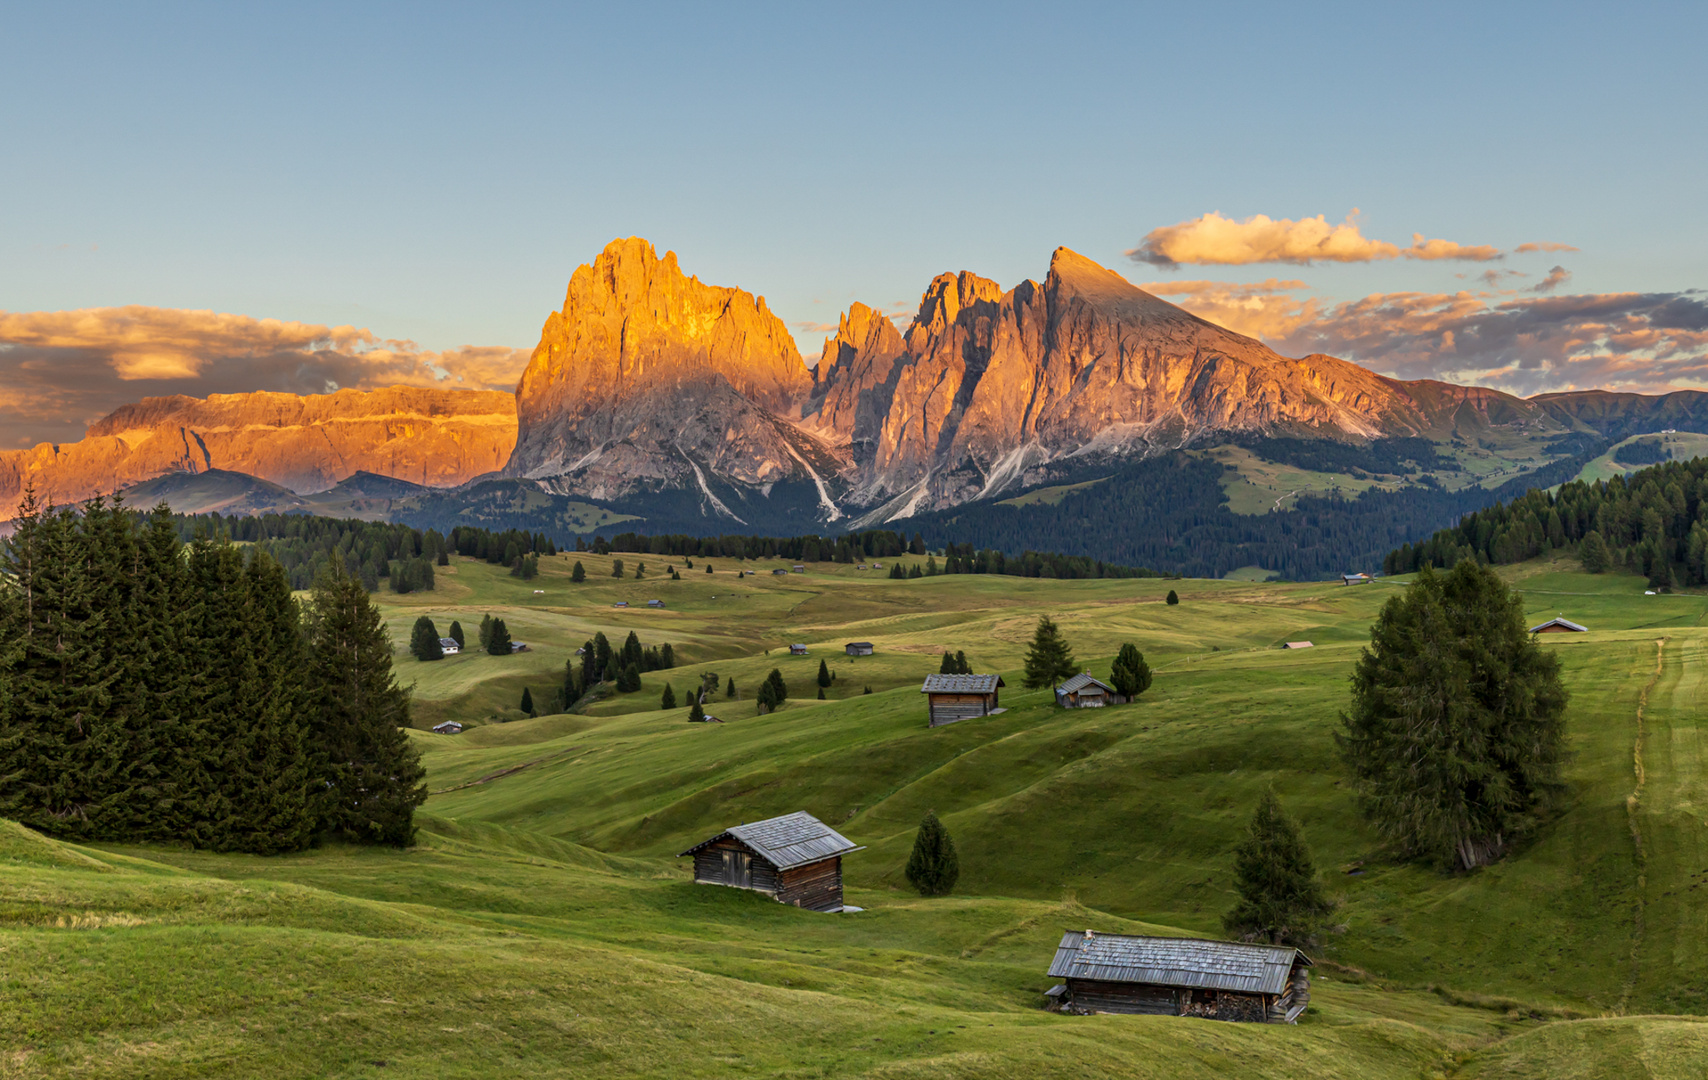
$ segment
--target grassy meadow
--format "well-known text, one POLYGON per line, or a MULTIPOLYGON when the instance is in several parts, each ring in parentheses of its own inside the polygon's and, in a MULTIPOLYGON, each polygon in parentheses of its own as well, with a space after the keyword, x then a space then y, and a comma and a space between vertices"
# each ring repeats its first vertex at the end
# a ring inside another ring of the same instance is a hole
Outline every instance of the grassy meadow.
POLYGON ((1563 613, 1592 632, 1543 638, 1561 657, 1570 693, 1571 795, 1563 813, 1500 865, 1459 877, 1385 860, 1356 812, 1330 739, 1372 617, 1403 580, 1360 586, 1188 580, 1058 581, 958 575, 892 582, 884 569, 809 563, 809 573, 772 575, 784 562, 622 557, 629 576, 612 578, 610 556, 548 557, 532 583, 468 559, 441 570, 435 592, 380 598, 416 701, 416 739, 430 771, 419 846, 403 851, 327 847, 281 858, 63 844, 0 821, 0 1077, 358 1076, 1211 1077, 1695 1077, 1708 1061, 1708 742, 1702 734, 1708 595, 1645 596, 1641 578, 1584 575, 1564 560, 1508 568, 1535 622, 1563 613), (1295 1028, 1154 1017, 1065 1017, 1041 1011, 1048 963, 1063 928, 1213 935, 1231 902, 1232 851, 1261 792, 1272 785, 1303 825, 1346 928, 1317 949, 1312 1008, 1295 1028), (677 852, 733 823, 807 809, 867 848, 844 860, 852 913, 823 916, 692 881, 677 852), (1069 712, 1021 686, 1022 656, 1039 613, 1055 617, 1086 668, 1103 676, 1122 641, 1137 642, 1158 674, 1136 704, 1069 712), (618 645, 632 628, 646 646, 670 641, 680 664, 578 714, 526 718, 516 707, 525 686, 543 707, 574 648, 600 630, 618 645), (918 685, 947 647, 1006 677, 1001 715, 928 730, 918 685), (402 648, 421 613, 474 634, 483 613, 501 616, 528 652, 417 663, 402 648), (962 876, 954 897, 922 900, 900 875, 920 816, 930 808, 943 819, 960 849, 962 876), (703 726, 657 708, 666 681, 681 695, 708 670, 737 685, 703 726), (776 666, 792 693, 782 710, 758 717, 750 691, 776 666), (836 675, 825 701, 816 700, 819 659, 836 675), (448 717, 471 725, 457 737, 424 730, 448 717), (876 656, 846 658, 847 640, 874 641, 876 656))

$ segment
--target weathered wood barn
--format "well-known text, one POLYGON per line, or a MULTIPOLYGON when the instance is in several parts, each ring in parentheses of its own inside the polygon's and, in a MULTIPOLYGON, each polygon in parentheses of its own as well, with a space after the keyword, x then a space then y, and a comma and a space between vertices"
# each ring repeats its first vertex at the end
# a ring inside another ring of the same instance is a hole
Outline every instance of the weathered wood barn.
POLYGON ((1294 1023, 1309 1002, 1308 968, 1314 963, 1298 948, 1208 940, 1100 934, 1087 930, 1065 932, 1048 974, 1066 981, 1048 992, 1058 1010, 1075 1014, 1110 1013, 1192 1016, 1232 1021, 1294 1023))
POLYGON ((806 812, 795 813, 733 827, 683 852, 679 857, 693 856, 695 881, 749 889, 770 895, 779 902, 823 912, 837 912, 843 908, 841 856, 862 849, 806 812))
POLYGON ((928 697, 928 727, 935 727, 965 719, 988 715, 1000 709, 998 690, 1006 685, 999 675, 944 674, 931 674, 925 678, 921 692, 928 697))
POLYGON ((1556 617, 1529 629, 1532 634, 1548 633, 1575 632, 1587 632, 1587 627, 1561 617, 1556 617))
POLYGON ((1094 678, 1087 672, 1072 677, 1056 687, 1055 694, 1057 704, 1063 707, 1098 707, 1123 700, 1110 685, 1094 678))
POLYGON ((845 644, 845 653, 850 656, 868 656, 873 655, 874 647, 871 642, 850 642, 845 644))

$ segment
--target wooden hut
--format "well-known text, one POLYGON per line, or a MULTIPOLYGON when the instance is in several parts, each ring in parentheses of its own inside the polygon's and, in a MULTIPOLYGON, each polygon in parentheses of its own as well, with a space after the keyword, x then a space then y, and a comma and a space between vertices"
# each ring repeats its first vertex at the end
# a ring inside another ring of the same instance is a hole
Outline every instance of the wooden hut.
POLYGON ((837 912, 843 909, 841 856, 862 849, 806 812, 795 813, 733 827, 683 852, 679 857, 693 856, 695 881, 749 889, 770 895, 779 902, 822 912, 837 912))
POLYGON ((998 690, 1006 685, 999 675, 933 674, 925 678, 921 692, 928 697, 928 727, 935 727, 965 719, 988 715, 999 710, 998 690))
POLYGON ((808 646, 804 644, 796 643, 789 646, 791 656, 805 656, 809 654, 808 646))
POLYGON ((1587 627, 1561 617, 1556 617, 1529 629, 1532 634, 1548 633, 1577 632, 1587 632, 1587 627))
POLYGON ((871 642, 851 642, 845 644, 845 653, 849 656, 868 656, 873 655, 874 647, 871 642))
POLYGON ((1294 947, 1192 939, 1099 934, 1090 930, 1065 932, 1048 974, 1066 981, 1048 992, 1058 1011, 1081 1014, 1108 1013, 1191 1016, 1232 1021, 1294 1023, 1308 1004, 1310 958, 1294 947))
POLYGON ((1056 688, 1055 693, 1057 704, 1063 707, 1098 707, 1120 700, 1114 688, 1108 684, 1096 679, 1087 672, 1072 677, 1056 688))

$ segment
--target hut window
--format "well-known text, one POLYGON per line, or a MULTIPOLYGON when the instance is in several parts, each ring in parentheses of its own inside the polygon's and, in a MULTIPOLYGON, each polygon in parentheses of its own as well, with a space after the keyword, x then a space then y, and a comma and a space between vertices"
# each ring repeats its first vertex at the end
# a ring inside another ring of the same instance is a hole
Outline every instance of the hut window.
POLYGON ((724 880, 727 884, 742 887, 751 887, 751 856, 745 852, 726 849, 723 853, 724 869, 724 880))

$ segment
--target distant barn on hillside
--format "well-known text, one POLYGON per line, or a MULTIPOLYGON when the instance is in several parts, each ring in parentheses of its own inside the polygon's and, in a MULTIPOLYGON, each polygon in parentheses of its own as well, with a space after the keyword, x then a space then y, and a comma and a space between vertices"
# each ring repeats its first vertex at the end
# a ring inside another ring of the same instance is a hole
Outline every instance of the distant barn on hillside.
POLYGON ((928 727, 936 727, 966 719, 988 715, 999 710, 998 690, 1006 684, 999 675, 945 674, 926 675, 921 691, 928 699, 928 727))
POLYGON ((1282 649, 1290 650, 1305 649, 1314 647, 1312 641, 1292 641, 1283 643, 1282 649))
POLYGON ((1231 1021, 1294 1023, 1309 1003, 1309 957, 1294 947, 1193 939, 1100 934, 1087 930, 1065 932, 1047 974, 1066 981, 1048 992, 1059 1011, 1082 1014, 1103 1013, 1190 1016, 1231 1021))
POLYGON ((871 642, 851 642, 845 644, 845 653, 849 656, 868 656, 873 655, 874 647, 871 642))
POLYGON ((693 856, 695 881, 748 889, 769 894, 779 902, 823 912, 837 912, 843 908, 841 856, 862 849, 808 813, 799 812, 730 828, 683 852, 679 857, 693 856))
POLYGON ((1374 579, 1368 574, 1360 572, 1358 573, 1343 573, 1341 576, 1343 585, 1354 585, 1370 583, 1374 579))
POLYGON ((1548 633, 1579 632, 1587 632, 1587 627, 1561 617, 1556 617, 1529 629, 1532 634, 1548 633))
POLYGON ((1100 707, 1110 703, 1124 700, 1117 695, 1115 688, 1086 672, 1072 677, 1055 688, 1056 704, 1066 708, 1100 707))
POLYGON ((794 656, 806 656, 809 652, 807 645, 799 643, 789 645, 790 654, 794 656))

